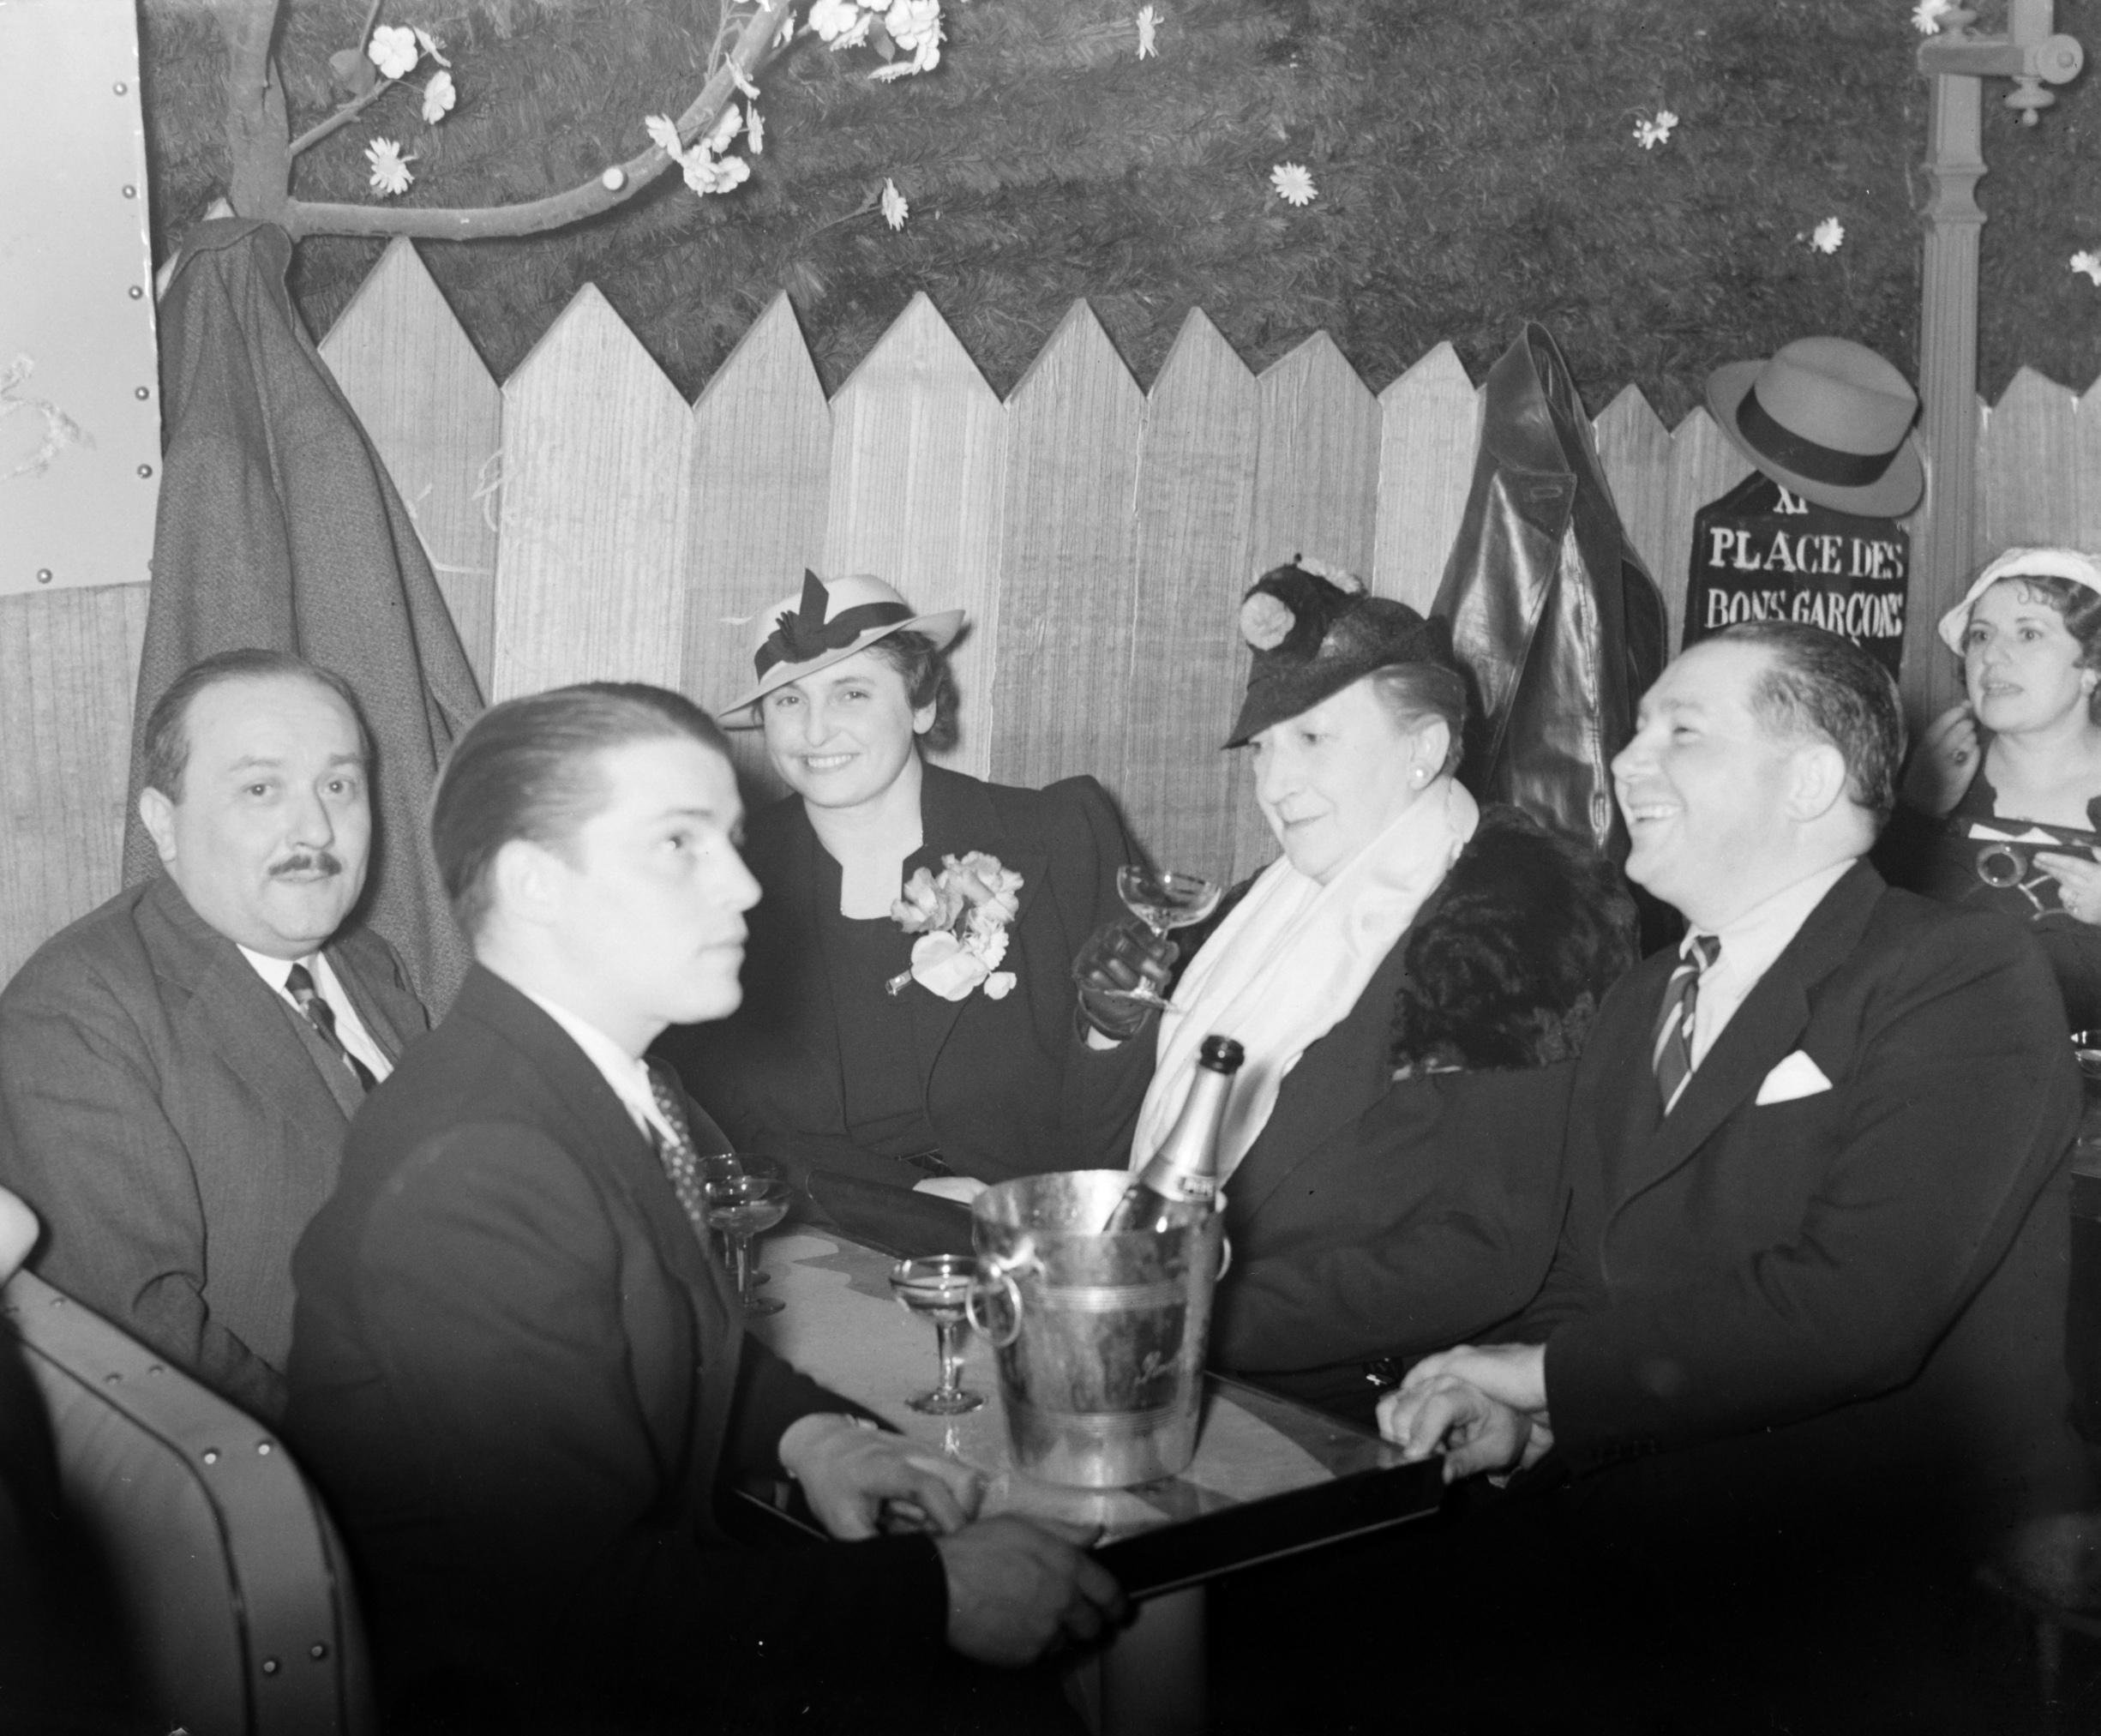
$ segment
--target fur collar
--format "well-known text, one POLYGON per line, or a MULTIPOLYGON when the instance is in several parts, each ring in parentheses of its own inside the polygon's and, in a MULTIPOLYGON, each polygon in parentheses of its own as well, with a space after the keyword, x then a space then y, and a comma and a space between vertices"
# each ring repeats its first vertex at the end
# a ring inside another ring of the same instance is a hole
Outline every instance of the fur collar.
POLYGON ((1392 1058, 1397 1077, 1422 1072, 1534 1068, 1576 1057, 1604 992, 1636 961, 1636 912, 1619 872, 1588 849, 1546 829, 1515 807, 1484 807, 1479 828, 1402 942, 1404 977, 1395 999, 1392 1058))

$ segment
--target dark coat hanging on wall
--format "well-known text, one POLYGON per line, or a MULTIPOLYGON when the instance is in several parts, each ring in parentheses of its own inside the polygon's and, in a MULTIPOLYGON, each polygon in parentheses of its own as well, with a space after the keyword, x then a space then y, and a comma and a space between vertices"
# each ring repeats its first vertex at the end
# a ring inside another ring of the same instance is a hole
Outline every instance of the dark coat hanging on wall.
POLYGON ((1589 421, 1560 350, 1544 327, 1530 322, 1488 375, 1482 432, 1468 506, 1431 612, 1451 622, 1455 651, 1474 689, 1462 778, 1481 801, 1507 802, 1624 862, 1629 840, 1612 796, 1609 760, 1630 736, 1636 703, 1667 661, 1667 623, 1660 592, 1627 539, 1591 435, 1589 421))
POLYGON ((468 963, 425 843, 423 816, 439 763, 483 704, 474 676, 406 508, 379 455, 292 309, 285 282, 292 243, 280 227, 228 218, 203 222, 190 233, 159 309, 165 455, 147 620, 136 696, 124 862, 127 885, 159 872, 153 847, 136 814, 142 732, 153 705, 184 667, 215 652, 251 646, 291 652, 342 673, 358 694, 375 751, 373 855, 361 913, 399 952, 423 1001, 437 1011, 449 1002, 468 963))

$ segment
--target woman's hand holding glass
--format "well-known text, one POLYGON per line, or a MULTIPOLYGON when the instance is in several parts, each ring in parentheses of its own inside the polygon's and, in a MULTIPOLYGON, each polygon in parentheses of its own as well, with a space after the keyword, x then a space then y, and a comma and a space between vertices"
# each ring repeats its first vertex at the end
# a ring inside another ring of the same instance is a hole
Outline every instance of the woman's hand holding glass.
POLYGON ((2062 911, 2084 923, 2101 925, 2101 864, 2086 856, 2053 850, 2036 852, 2033 864, 2055 878, 2058 883, 2058 904, 2062 911))
POLYGON ((1121 1042, 1138 1034, 1159 1003, 1180 954, 1178 944, 1132 914, 1112 918, 1087 939, 1073 958, 1072 975, 1078 986, 1080 1012, 1089 1025, 1113 1042, 1121 1042))
POLYGON ((1921 736, 1905 772, 1903 792, 1905 802, 1915 810, 1936 819, 1949 814, 1975 777, 1981 749, 1974 712, 1967 700, 1956 703, 1937 716, 1921 736))

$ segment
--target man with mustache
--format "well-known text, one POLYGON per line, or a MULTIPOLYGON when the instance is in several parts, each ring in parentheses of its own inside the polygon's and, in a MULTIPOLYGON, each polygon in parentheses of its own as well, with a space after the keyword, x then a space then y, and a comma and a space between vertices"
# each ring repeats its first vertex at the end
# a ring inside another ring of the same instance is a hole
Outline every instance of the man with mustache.
POLYGON ((240 649, 205 658, 177 677, 147 720, 140 811, 165 872, 124 891, 45 943, 0 994, 0 1178, 31 1201, 46 1228, 33 1264, 46 1279, 109 1318, 237 1404, 273 1421, 283 1406, 293 1309, 289 1262, 297 1237, 333 1187, 349 1115, 428 1018, 391 946, 347 922, 363 887, 371 838, 369 737, 343 677, 281 652, 240 649))

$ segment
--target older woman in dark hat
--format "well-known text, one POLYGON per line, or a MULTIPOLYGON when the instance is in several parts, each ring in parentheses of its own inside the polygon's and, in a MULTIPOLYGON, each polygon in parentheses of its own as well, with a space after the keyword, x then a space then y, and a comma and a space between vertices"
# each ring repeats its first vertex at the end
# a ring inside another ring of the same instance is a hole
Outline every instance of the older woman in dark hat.
POLYGON ((753 658, 756 684, 722 715, 725 724, 763 727, 769 760, 793 793, 751 816, 744 856, 764 892, 749 920, 742 1008, 727 1021, 669 1032, 658 1046, 740 1147, 780 1156, 802 1179, 815 1172, 965 1198, 988 1181, 1115 1160, 1144 1082, 1144 1057, 1084 1041, 1073 1017, 1072 964, 1079 944, 1120 906, 1114 877, 1135 851, 1107 796, 1091 778, 1070 778, 1038 791, 987 784, 927 762, 921 753, 954 744, 957 696, 945 653, 963 622, 961 610, 916 614, 890 586, 867 575, 819 579, 761 615, 753 658))
POLYGON ((1967 697, 1937 717, 1924 733, 1908 766, 1900 808, 1877 855, 1892 880, 1945 900, 2001 908, 2029 925, 2053 963, 2073 1030, 2101 1025, 2101 561, 2072 548, 2014 548, 1993 559, 1937 626, 1942 640, 1961 658, 1967 697))
MULTIPOLYGON (((1254 656, 1246 700, 1227 744, 1252 750, 1257 799, 1283 855, 1240 890, 1177 982, 1130 1157, 1141 1165, 1174 1120, 1204 1035, 1235 1036, 1247 1052, 1222 1130, 1221 1166, 1234 1263, 1218 1294, 1212 1360, 1335 1408, 1370 1415, 1379 1374, 1414 1355, 1487 1330, 1528 1303, 1545 1275, 1558 1227, 1559 1139, 1574 1058, 1598 997, 1631 960, 1632 910, 1612 869, 1511 808, 1480 808, 1455 778, 1467 702, 1444 623, 1298 564, 1273 569, 1246 597, 1240 623, 1254 656)), ((1082 955, 1097 991, 1116 987, 1132 958, 1122 934, 1082 955)))

